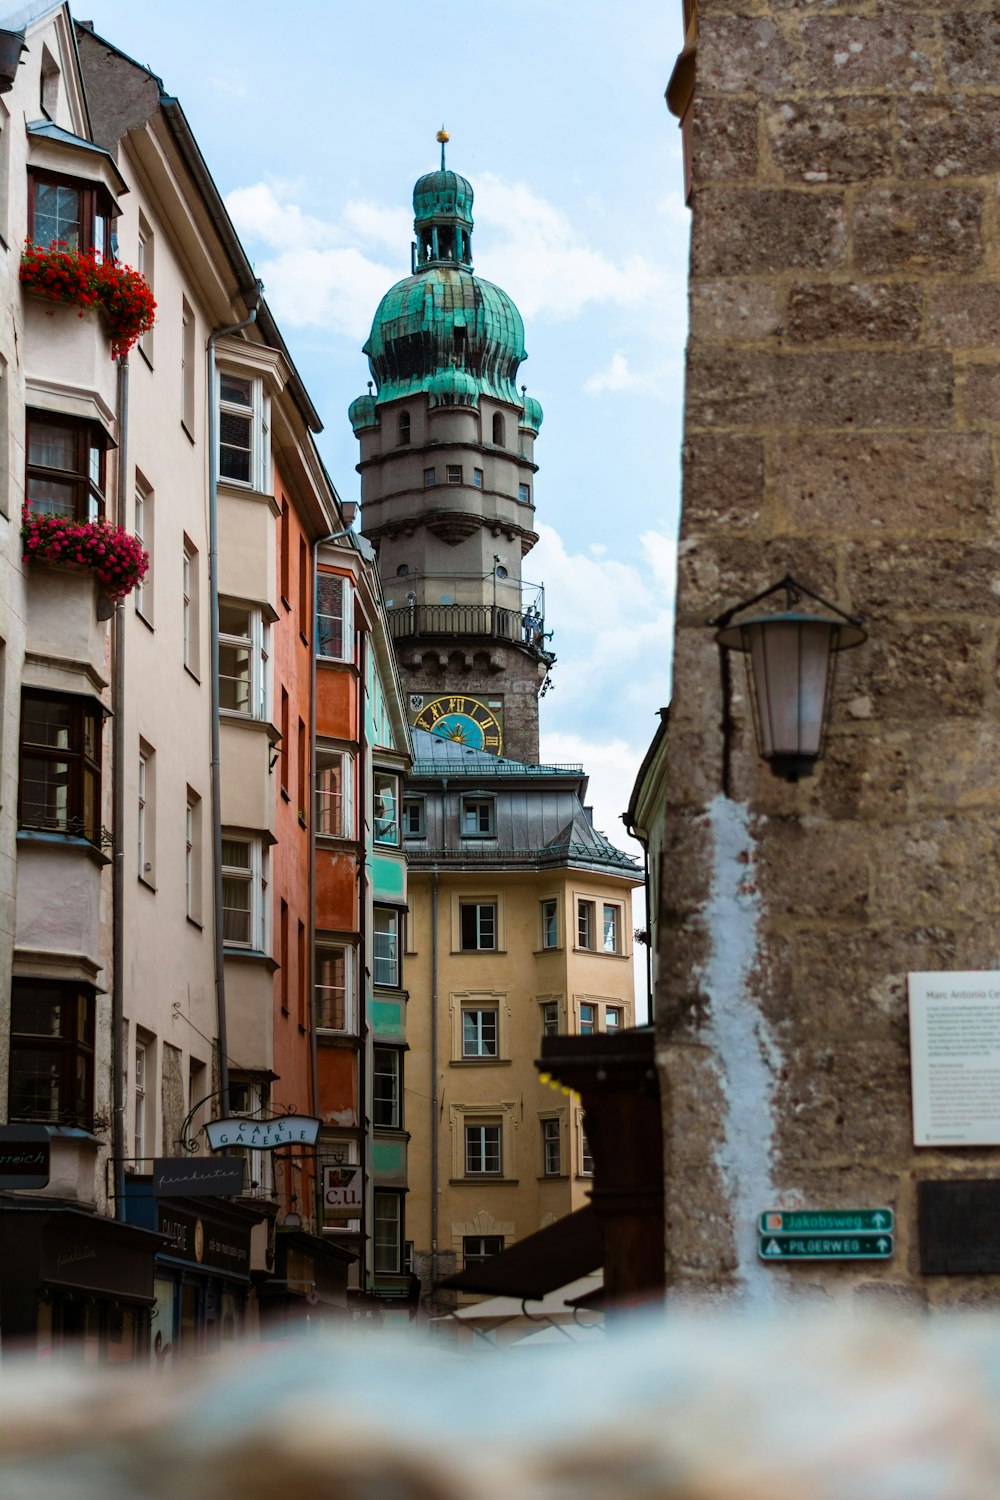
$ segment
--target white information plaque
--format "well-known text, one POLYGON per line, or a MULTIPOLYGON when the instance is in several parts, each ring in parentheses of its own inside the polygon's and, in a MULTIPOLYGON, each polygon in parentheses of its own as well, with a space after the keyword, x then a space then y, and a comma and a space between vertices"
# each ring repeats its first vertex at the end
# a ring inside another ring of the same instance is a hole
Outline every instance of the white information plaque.
POLYGON ((1000 972, 975 971, 951 973, 913 973, 908 976, 914 1145, 931 1147, 1000 1145, 1000 972))

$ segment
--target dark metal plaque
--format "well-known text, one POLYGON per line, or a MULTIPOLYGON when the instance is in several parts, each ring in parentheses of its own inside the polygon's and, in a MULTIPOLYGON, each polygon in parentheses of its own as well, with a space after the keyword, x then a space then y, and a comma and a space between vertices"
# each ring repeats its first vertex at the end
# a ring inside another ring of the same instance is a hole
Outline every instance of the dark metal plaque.
POLYGON ((238 1195, 244 1190, 244 1159, 240 1157, 216 1156, 211 1158, 159 1158, 154 1161, 153 1190, 156 1197, 192 1197, 238 1195))
POLYGON ((921 1270, 924 1275, 1000 1274, 1000 1180, 966 1180, 962 1181, 925 1181, 918 1183, 918 1218, 921 1270))
POLYGON ((44 1126, 24 1125, 0 1126, 0 1190, 40 1189, 48 1185, 50 1170, 50 1145, 48 1132, 44 1126))

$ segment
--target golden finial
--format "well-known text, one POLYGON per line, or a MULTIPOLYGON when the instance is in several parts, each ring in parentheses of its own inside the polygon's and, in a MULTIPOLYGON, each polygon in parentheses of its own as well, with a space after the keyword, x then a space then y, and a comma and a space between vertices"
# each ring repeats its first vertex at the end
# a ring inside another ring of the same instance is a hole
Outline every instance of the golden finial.
POLYGON ((441 170, 445 171, 445 147, 450 138, 449 134, 443 125, 436 134, 436 140, 441 144, 441 170))

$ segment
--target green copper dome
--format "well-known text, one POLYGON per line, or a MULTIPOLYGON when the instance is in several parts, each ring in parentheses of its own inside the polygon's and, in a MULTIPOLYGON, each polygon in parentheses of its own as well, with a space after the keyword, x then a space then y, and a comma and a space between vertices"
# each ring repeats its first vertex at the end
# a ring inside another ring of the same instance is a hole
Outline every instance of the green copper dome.
POLYGON ((520 420, 519 425, 537 434, 543 420, 543 413, 541 405, 536 398, 523 394, 523 415, 520 420))
POLYGON ((355 434, 362 430, 379 425, 375 403, 375 399, 370 393, 358 397, 349 405, 348 414, 355 434))
POLYGON ((444 143, 448 134, 441 130, 442 160, 440 169, 419 178, 413 196, 417 240, 413 250, 412 274, 386 292, 376 312, 370 335, 364 347, 375 383, 377 405, 425 391, 434 394, 436 404, 475 404, 483 393, 519 407, 516 381, 519 365, 526 357, 523 322, 512 300, 499 288, 473 275, 471 248, 473 190, 467 180, 444 166, 444 143), (442 385, 433 384, 446 374, 448 378, 442 385))
POLYGON ((472 211, 474 196, 472 186, 465 178, 450 170, 441 169, 424 175, 416 182, 413 193, 414 226, 418 231, 424 222, 435 218, 458 219, 471 230, 473 224, 472 211))

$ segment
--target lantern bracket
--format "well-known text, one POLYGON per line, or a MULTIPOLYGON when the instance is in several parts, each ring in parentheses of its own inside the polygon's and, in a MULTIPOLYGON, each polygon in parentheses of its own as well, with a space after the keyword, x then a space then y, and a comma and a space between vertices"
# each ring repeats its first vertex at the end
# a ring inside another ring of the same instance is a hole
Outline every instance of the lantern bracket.
POLYGON ((733 606, 707 622, 709 626, 721 629, 729 625, 735 616, 782 591, 785 593, 785 608, 788 613, 794 612, 797 605, 807 598, 827 609, 841 620, 866 634, 861 617, 848 614, 830 601, 797 579, 790 573, 786 573, 782 579, 753 596, 733 606))

